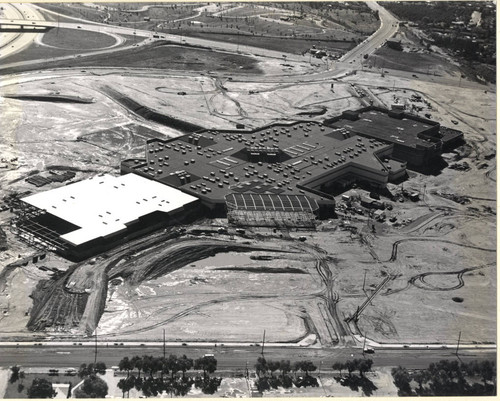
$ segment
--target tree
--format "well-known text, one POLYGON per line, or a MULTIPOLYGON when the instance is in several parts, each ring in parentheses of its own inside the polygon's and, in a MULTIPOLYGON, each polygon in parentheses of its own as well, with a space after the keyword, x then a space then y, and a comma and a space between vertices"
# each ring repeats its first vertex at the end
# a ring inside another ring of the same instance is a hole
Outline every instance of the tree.
POLYGON ((303 361, 301 364, 300 369, 305 372, 306 376, 309 376, 309 372, 312 372, 316 370, 318 368, 310 361, 303 361))
POLYGON ((93 372, 99 374, 104 375, 106 372, 106 364, 103 362, 97 362, 93 367, 93 372))
POLYGON ((154 372, 155 367, 154 365, 153 356, 149 355, 144 355, 142 358, 143 366, 143 370, 145 374, 149 373, 150 377, 152 377, 154 372))
POLYGON ((209 374, 215 372, 217 368, 217 361, 214 357, 210 356, 204 356, 204 357, 196 359, 195 361, 194 368, 199 370, 203 370, 204 379, 206 380, 207 378, 207 373, 209 374))
POLYGON ((257 375, 265 375, 267 372, 268 368, 266 359, 263 357, 259 357, 255 366, 256 371, 257 375))
POLYGON ((56 395, 56 391, 52 388, 52 383, 45 379, 41 378, 35 378, 30 386, 27 391, 28 398, 52 398, 56 395))
POLYGON ((358 361, 358 369, 360 373, 360 376, 362 376, 371 369, 371 368, 373 364, 373 360, 369 359, 363 359, 358 361))
POLYGON ((482 378, 484 384, 486 387, 487 381, 491 381, 495 375, 496 371, 495 367, 494 362, 487 360, 480 362, 479 365, 479 372, 482 378))
POLYGON ((130 371, 131 370, 133 369, 133 366, 131 362, 128 357, 124 357, 119 363, 118 366, 120 371, 127 371, 127 378, 129 377, 130 371))
POLYGON ((194 364, 193 359, 189 358, 185 355, 182 356, 182 357, 178 359, 178 367, 181 372, 182 370, 182 377, 185 377, 185 372, 191 369, 192 369, 194 364))
POLYGON ((428 382, 431 378, 431 374, 430 373, 427 369, 423 369, 418 371, 413 374, 413 378, 417 383, 419 386, 418 393, 419 395, 423 395, 424 390, 423 388, 423 384, 428 382))
POLYGON ((271 373, 272 374, 280 368, 280 362, 276 361, 269 361, 268 363, 268 367, 271 373))
POLYGON ((282 381, 284 384, 285 380, 285 375, 289 372, 291 371, 291 365, 289 360, 281 360, 280 363, 279 369, 281 370, 282 381))
POLYGON ((345 363, 345 368, 347 369, 349 376, 351 376, 353 371, 355 371, 357 368, 357 360, 350 360, 345 363))
POLYGON ((398 396, 408 396, 412 395, 412 392, 410 384, 411 380, 410 376, 407 370, 401 366, 392 369, 391 373, 393 377, 394 383, 398 389, 398 396))
POLYGON ((171 354, 168 358, 167 361, 167 366, 170 372, 171 376, 172 380, 174 376, 180 369, 180 365, 179 367, 178 359, 176 355, 171 354))
POLYGON ((140 378, 140 374, 143 366, 142 358, 138 356, 134 356, 131 360, 131 364, 132 364, 134 369, 135 367, 138 371, 138 378, 140 378))
POLYGON ((91 375, 85 379, 83 384, 80 388, 75 391, 75 398, 104 398, 108 393, 108 387, 106 383, 102 379, 95 375, 91 375))
POLYGON ((10 383, 14 383, 19 379, 20 367, 16 365, 15 365, 10 368, 11 372, 10 380, 10 383))
POLYGON ((332 365, 332 369, 334 370, 338 370, 340 375, 342 374, 342 370, 345 369, 345 364, 340 362, 336 362, 332 365))
POLYGON ((96 364, 90 363, 89 365, 85 364, 85 363, 80 366, 78 374, 80 378, 84 378, 92 375, 99 374, 104 375, 106 370, 106 366, 105 363, 101 362, 97 362, 96 364))
POLYGON ((125 396, 125 392, 129 393, 130 390, 134 387, 135 383, 135 376, 131 376, 123 379, 120 379, 117 385, 120 390, 122 390, 123 395, 123 399, 125 396))

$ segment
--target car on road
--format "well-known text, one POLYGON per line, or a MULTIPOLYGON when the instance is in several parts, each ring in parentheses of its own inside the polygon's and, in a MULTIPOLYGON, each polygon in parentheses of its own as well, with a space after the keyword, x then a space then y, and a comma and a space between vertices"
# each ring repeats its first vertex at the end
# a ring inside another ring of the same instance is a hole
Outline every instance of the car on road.
POLYGON ((371 354, 375 353, 374 349, 373 348, 365 347, 363 351, 364 353, 371 354))
POLYGON ((81 26, 77 26, 78 29, 81 29, 81 26))
POLYGON ((413 79, 414 78, 418 78, 419 77, 415 74, 412 74, 413 79))
POLYGON ((451 120, 452 123, 456 125, 458 124, 458 121, 454 120, 451 120))

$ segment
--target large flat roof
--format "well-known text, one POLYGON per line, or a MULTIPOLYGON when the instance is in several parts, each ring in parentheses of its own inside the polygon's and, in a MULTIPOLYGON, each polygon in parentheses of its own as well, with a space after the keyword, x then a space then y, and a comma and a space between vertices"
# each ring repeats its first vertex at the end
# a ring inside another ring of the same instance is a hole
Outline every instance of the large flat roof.
POLYGON ((360 134, 381 140, 410 147, 416 147, 417 144, 423 146, 433 146, 432 144, 421 138, 417 135, 435 126, 416 119, 412 119, 407 116, 400 119, 392 117, 386 112, 373 109, 359 113, 359 118, 355 121, 347 119, 341 119, 331 125, 334 127, 343 128, 355 134, 360 134))
POLYGON ((81 228, 60 236, 62 239, 75 246, 81 245, 97 238, 110 236, 126 230, 128 224, 135 222, 141 217, 157 211, 167 213, 172 212, 184 206, 197 200, 197 198, 173 188, 135 174, 128 174, 117 177, 105 174, 97 176, 65 186, 26 197, 22 201, 35 207, 73 224, 81 228))
MULTIPOLYGON (((316 122, 309 121, 289 124, 279 124, 244 133, 234 132, 205 131, 197 135, 188 135, 168 140, 157 139, 148 141, 146 147, 146 159, 127 160, 123 162, 125 166, 138 173, 180 189, 206 200, 223 203, 226 195, 232 192, 245 192, 249 183, 257 183, 251 187, 251 192, 292 195, 301 191, 297 186, 313 177, 338 170, 352 163, 363 166, 366 170, 377 174, 388 175, 385 164, 376 156, 381 152, 391 150, 393 146, 374 139, 348 135, 344 130, 330 128, 316 122), (281 162, 270 163, 247 161, 245 154, 250 149, 281 153, 281 162), (179 176, 189 176, 187 180, 179 180, 179 176), (196 136, 200 140, 196 141, 189 139, 196 136)), ((311 198, 321 199, 320 195, 308 192, 311 198)))

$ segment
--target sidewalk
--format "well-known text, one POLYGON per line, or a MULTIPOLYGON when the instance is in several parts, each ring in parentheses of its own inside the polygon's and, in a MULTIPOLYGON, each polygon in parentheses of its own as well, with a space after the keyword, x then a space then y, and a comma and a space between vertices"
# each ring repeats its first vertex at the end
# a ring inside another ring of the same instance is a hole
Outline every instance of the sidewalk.
POLYGON ((10 374, 10 369, 6 368, 0 368, 0 399, 3 399, 7 388, 7 385, 10 374))

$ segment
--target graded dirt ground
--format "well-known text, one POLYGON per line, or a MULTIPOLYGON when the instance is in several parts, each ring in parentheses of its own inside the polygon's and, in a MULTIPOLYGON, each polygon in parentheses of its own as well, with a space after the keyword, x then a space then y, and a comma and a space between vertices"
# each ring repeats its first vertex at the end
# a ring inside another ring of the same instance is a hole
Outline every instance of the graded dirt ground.
MULTIPOLYGON (((425 196, 418 202, 396 203, 388 216, 396 216, 401 226, 377 223, 377 233, 371 233, 365 217, 346 216, 357 232, 340 230, 338 220, 323 222, 316 232, 305 233, 307 246, 322 247, 332 287, 337 298, 334 315, 330 315, 323 292, 326 283, 315 266, 312 248, 301 248, 298 256, 285 255, 271 262, 249 259, 250 253, 242 258, 211 261, 189 262, 160 277, 131 281, 127 279, 100 289, 108 301, 97 330, 111 340, 160 339, 163 327, 171 340, 258 341, 265 329, 270 341, 297 341, 312 332, 319 344, 331 344, 338 340, 355 344, 351 334, 366 334, 370 339, 384 343, 453 342, 461 326, 464 342, 492 342, 496 335, 494 296, 496 289, 495 263, 493 162, 483 158, 495 148, 494 117, 484 91, 416 82, 399 77, 383 88, 385 80, 367 71, 336 85, 335 94, 326 83, 285 84, 269 83, 246 83, 203 77, 142 77, 137 84, 130 77, 110 73, 101 77, 84 73, 71 77, 72 83, 61 73, 14 86, 22 93, 53 90, 95 98, 95 103, 78 105, 2 99, 10 119, 2 119, 3 133, 2 158, 18 157, 17 169, 2 172, 2 186, 19 191, 36 190, 23 180, 30 172, 58 165, 79 169, 76 179, 85 178, 94 171, 116 171, 121 158, 142 155, 142 141, 156 135, 177 136, 180 132, 139 119, 102 92, 103 84, 111 85, 132 97, 175 116, 185 116, 184 110, 191 109, 190 120, 212 126, 230 127, 237 121, 254 118, 260 124, 296 117, 300 112, 326 106, 326 113, 312 118, 320 119, 360 105, 360 100, 350 95, 349 81, 370 89, 384 103, 390 104, 395 97, 410 99, 412 94, 419 94, 432 104, 432 115, 445 126, 456 118, 468 144, 456 154, 464 154, 472 169, 463 172, 446 168, 437 177, 411 172, 404 188, 421 191, 426 184, 425 196), (343 322, 366 298, 362 283, 368 296, 389 275, 393 275, 360 316, 357 326, 343 322), (470 196, 471 204, 461 205, 443 197, 442 192, 470 196), (195 104, 206 100, 217 113, 210 114, 195 104), (293 268, 295 272, 267 273, 269 268, 293 268), (401 240, 395 258, 391 260, 394 244, 401 240), (32 126, 37 126, 37 138, 33 141, 32 126), (460 94, 466 93, 469 100, 461 99, 460 94)), ((32 301, 28 297, 38 280, 49 276, 30 264, 8 276, 1 300, 3 309, 9 312, 0 323, 13 327, 10 336, 28 335, 25 328, 32 301), (23 291, 14 293, 10 289, 24 279, 23 291)), ((283 250, 290 248, 278 234, 257 230, 249 233, 252 246, 276 245, 283 250)), ((135 246, 131 244, 79 269, 97 274, 116 258, 118 262, 135 246)), ((145 244, 145 250, 133 258, 146 270, 161 254, 145 244)), ((30 251, 9 235, 11 261, 18 253, 30 251)), ((125 258, 110 272, 133 268, 134 264, 125 258)), ((88 302, 84 318, 91 318, 94 305, 88 302)), ((55 257, 47 264, 61 266, 65 265, 55 257)), ((213 230, 224 222, 214 221, 208 224, 213 230)), ((390 185, 389 190, 396 193, 401 187, 390 185)), ((280 233, 297 238, 301 233, 280 233)), ((66 333, 83 333, 82 328, 66 333)), ((249 241, 236 237, 232 241, 249 241)))

